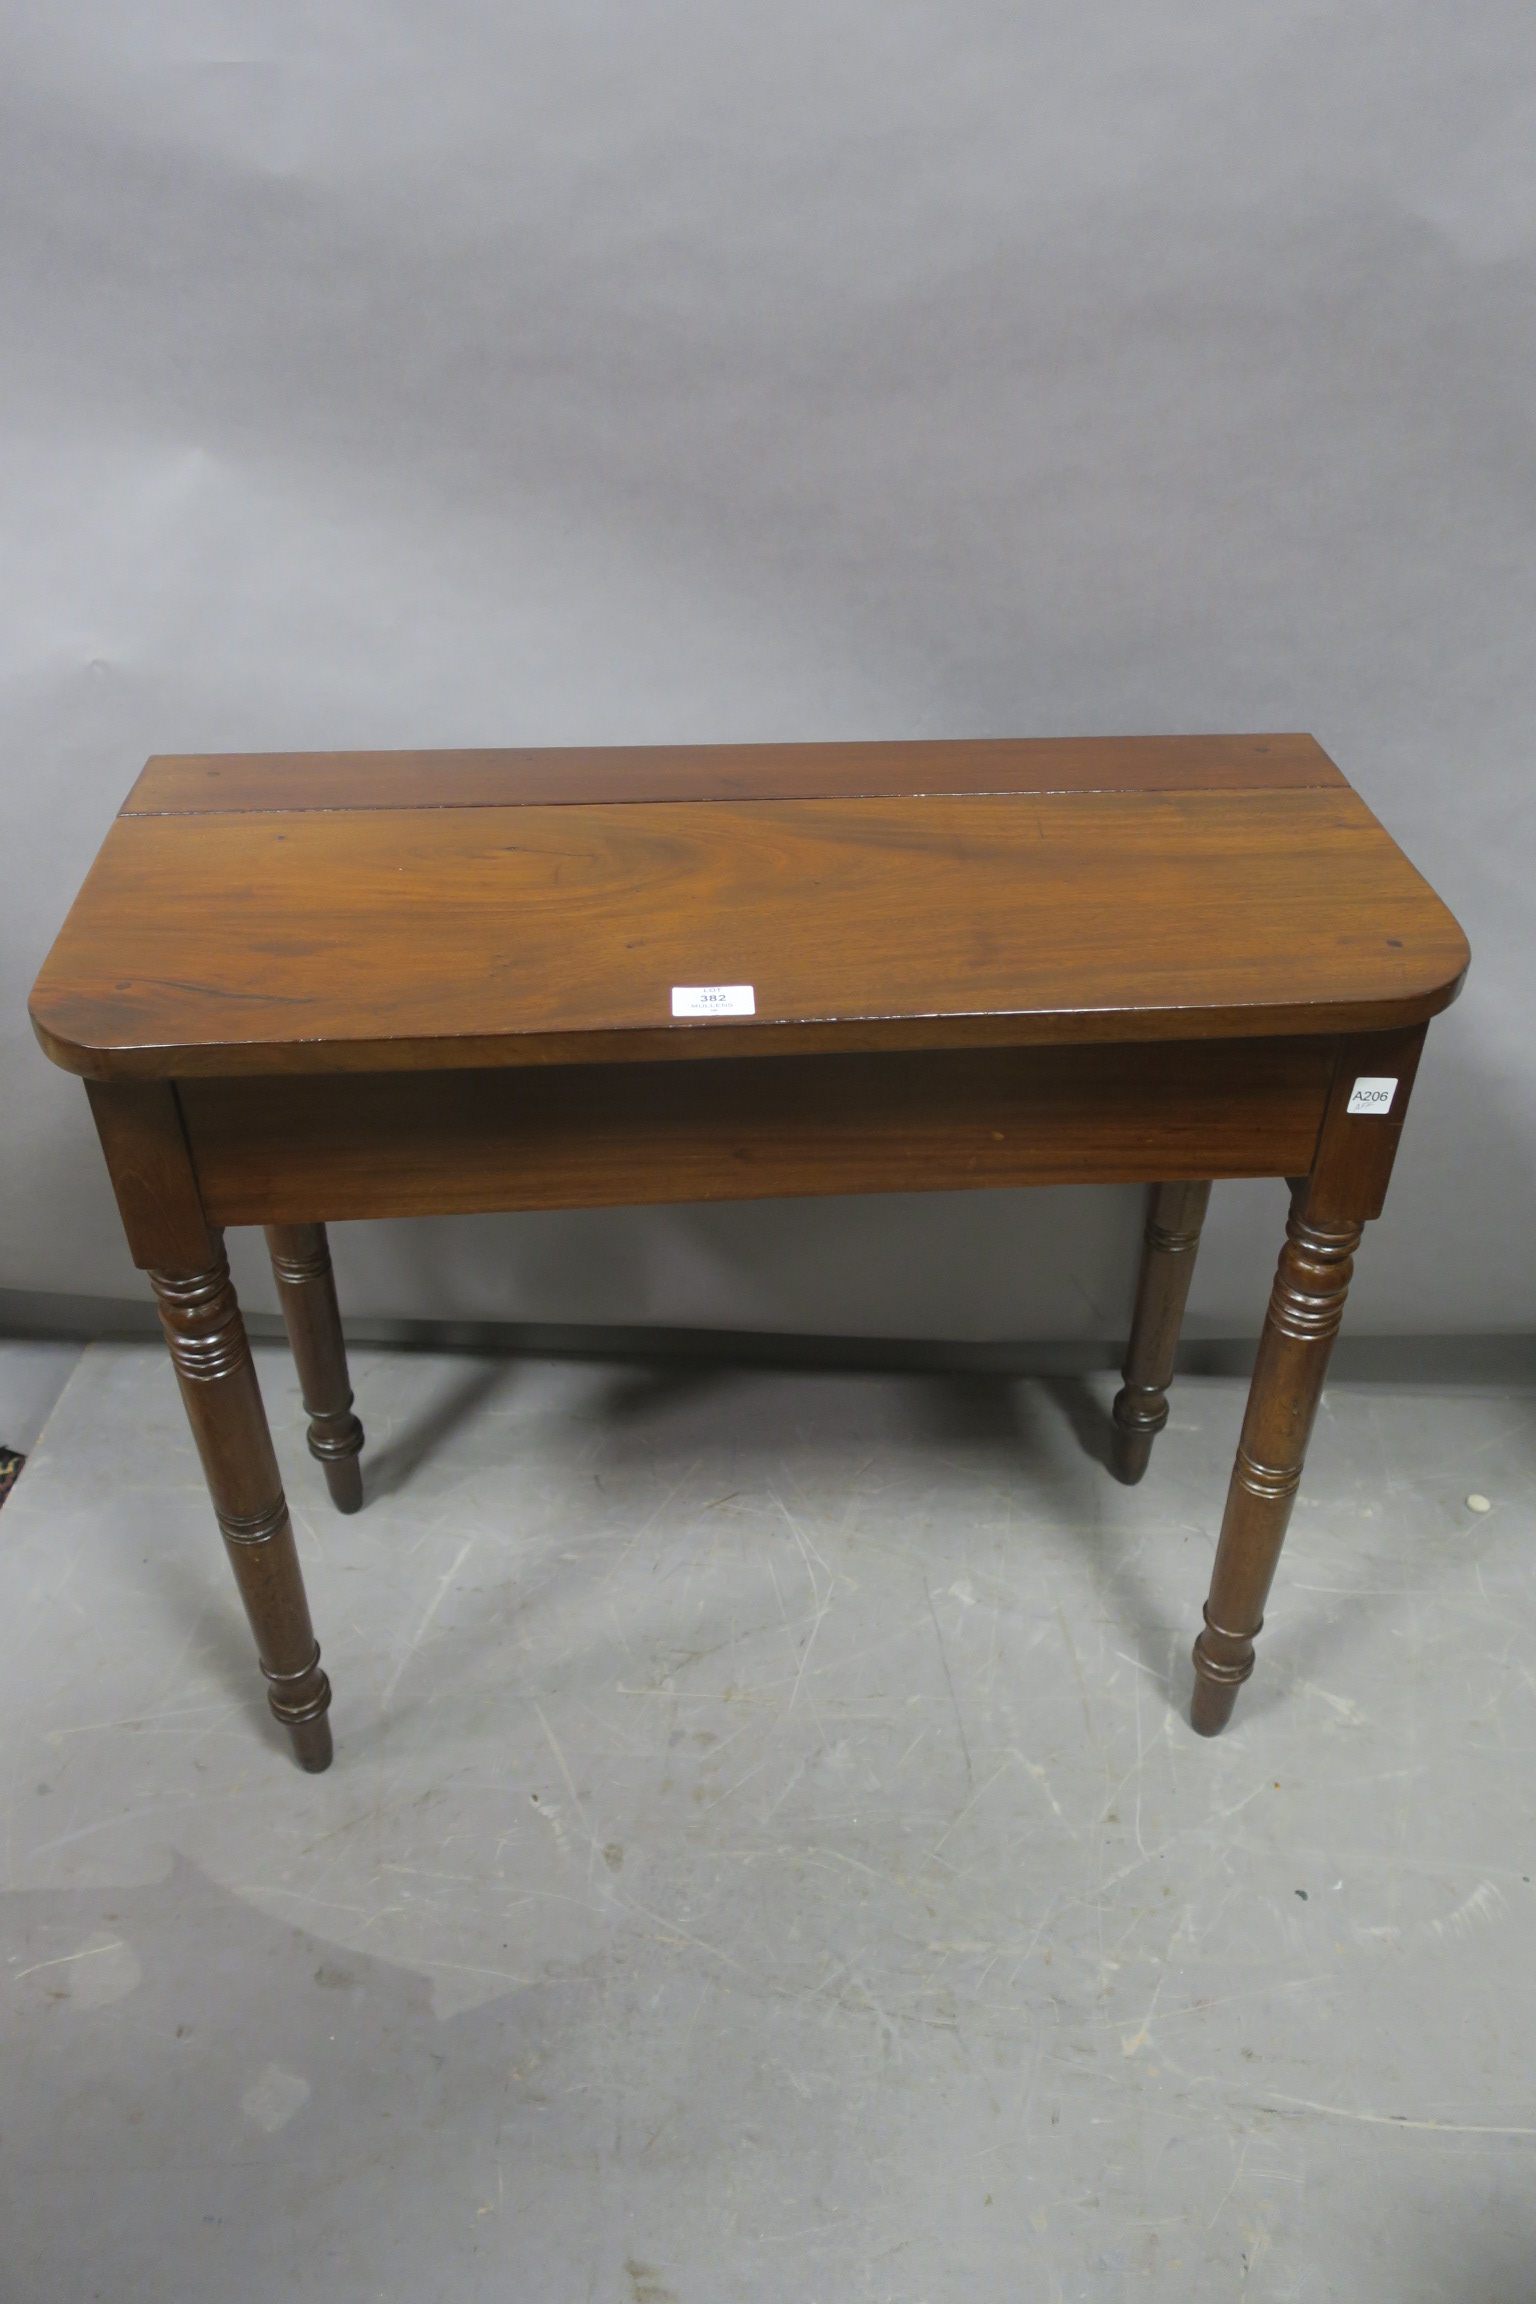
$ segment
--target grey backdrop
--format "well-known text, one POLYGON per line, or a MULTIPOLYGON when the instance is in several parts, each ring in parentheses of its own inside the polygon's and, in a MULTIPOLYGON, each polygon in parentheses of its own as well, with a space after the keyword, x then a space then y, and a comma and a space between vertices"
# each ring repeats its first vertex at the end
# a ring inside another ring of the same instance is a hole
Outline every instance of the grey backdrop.
MULTIPOLYGON (((1536 1323, 1531 758, 1536 681, 1536 16, 1526 0, 1064 0, 531 6, 527 0, 0 5, 0 332, 3 342, 0 1288, 136 1295, 80 1089, 37 1053, 22 1012, 31 977, 117 803, 150 750, 1309 727, 1458 911, 1475 947, 1469 991, 1433 1034, 1390 1210, 1361 1259, 1357 1331, 1507 1329, 1536 1323)), ((1113 1335, 1126 1317, 1136 1196, 1069 1193, 521 1218, 339 1234, 348 1308, 374 1313, 671 1322, 969 1337, 1113 1335)), ((1205 1332, 1251 1331, 1261 1313, 1283 1205, 1276 1186, 1219 1192, 1193 1309, 1205 1332)))

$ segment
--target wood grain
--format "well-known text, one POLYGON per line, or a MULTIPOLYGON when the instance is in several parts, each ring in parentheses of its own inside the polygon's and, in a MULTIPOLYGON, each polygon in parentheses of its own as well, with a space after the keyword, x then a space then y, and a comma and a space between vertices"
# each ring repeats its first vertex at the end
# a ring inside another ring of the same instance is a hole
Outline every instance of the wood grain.
POLYGON ((1285 1174, 1297 1180, 1196 1657, 1195 1726, 1214 1733, 1247 1673, 1362 1227, 1383 1201, 1428 1019, 1455 996, 1469 955, 1458 925, 1309 737, 1092 742, 155 759, 110 834, 33 991, 33 1026, 50 1056, 85 1075, 134 1255, 147 1266, 276 1712, 307 1768, 329 1761, 328 1699, 267 1427, 217 1226, 267 1224, 318 1453, 344 1508, 358 1502, 356 1421, 324 1234, 330 1219, 1158 1178, 1117 1425, 1122 1477, 1138 1476, 1158 1427, 1209 1178, 1285 1174), (752 984, 751 1021, 674 1022, 673 985, 752 984), (1399 1080, 1389 1115, 1347 1112, 1358 1073, 1399 1080))
POLYGON ((427 1068, 803 1051, 1372 1030, 1418 1023, 1454 998, 1468 957, 1458 925, 1353 792, 1338 788, 508 808, 502 807, 130 816, 117 820, 33 992, 33 1026, 54 1060, 93 1077, 427 1068), (758 1011, 751 1023, 671 1021, 673 984, 752 983, 758 1011))
POLYGON ((1312 1171, 1308 1213, 1313 1222, 1371 1221, 1382 1212, 1425 1041, 1425 1026, 1406 1031, 1352 1036, 1342 1042, 1312 1171), (1396 1077, 1398 1085, 1389 1114, 1350 1115, 1347 1108, 1352 1086, 1357 1077, 1396 1077))
POLYGON ((87 1082, 87 1093, 106 1161, 131 1255, 141 1269, 157 1267, 195 1271, 213 1265, 220 1250, 200 1203, 187 1140, 175 1093, 170 1083, 150 1081, 87 1082))
POLYGON ((1264 1041, 722 1061, 711 1065, 592 1066, 448 1073, 182 1081, 177 1088, 204 1203, 218 1223, 290 1223, 461 1212, 1145 1179, 1288 1174, 1309 1168, 1335 1065, 1331 1041, 1264 1041))
POLYGON ((123 813, 654 802, 1001 793, 1278 788, 1342 785, 1342 775, 1310 735, 1265 735, 858 743, 159 756, 147 762, 123 813))

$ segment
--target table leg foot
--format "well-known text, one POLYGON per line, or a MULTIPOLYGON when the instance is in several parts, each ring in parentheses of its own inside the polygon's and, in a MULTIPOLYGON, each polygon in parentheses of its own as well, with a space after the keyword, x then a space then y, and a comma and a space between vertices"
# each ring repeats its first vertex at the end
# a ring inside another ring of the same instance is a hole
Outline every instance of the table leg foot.
POLYGON ((267 1226, 266 1236, 288 1336, 298 1372, 309 1424, 308 1443, 311 1454, 321 1463, 333 1505, 345 1515, 359 1511, 364 1497, 359 1455, 364 1443, 363 1427, 354 1413, 340 1316, 326 1232, 322 1224, 267 1226))
MULTIPOLYGON (((321 1460, 328 1491, 334 1508, 342 1514, 351 1515, 361 1510, 364 1498, 362 1472, 356 1454, 345 1458, 321 1460)), ((359 1424, 359 1447, 361 1443, 361 1428, 359 1424)))
POLYGON ((1253 1670, 1254 1644, 1296 1495, 1334 1338, 1339 1331, 1362 1224, 1312 1220, 1305 1212, 1306 1186, 1296 1190, 1258 1354, 1216 1554, 1204 1626, 1195 1643, 1196 1684, 1191 1717, 1197 1732, 1216 1735, 1231 1716, 1238 1688, 1253 1670))
POLYGON ((1253 1638, 1243 1639, 1214 1625, 1207 1606, 1204 1627, 1195 1644, 1193 1656, 1196 1677, 1191 1706, 1191 1723, 1197 1732, 1208 1737, 1218 1735, 1232 1718, 1238 1689, 1253 1671, 1255 1654, 1253 1638))
POLYGON ((326 1676, 319 1668, 319 1651, 317 1645, 310 1672, 300 1677, 311 1682, 310 1692, 303 1696, 280 1676, 268 1672, 270 1706, 275 1716, 288 1731, 297 1763, 306 1773, 321 1773, 330 1767, 333 1756, 333 1740, 328 1714, 330 1690, 326 1676))
POLYGON ((171 1356, 235 1579, 252 1629, 273 1715, 289 1731, 300 1766, 315 1772, 329 1764, 332 1746, 327 1714, 331 1693, 314 1636, 290 1519, 252 1359, 221 1241, 214 1264, 199 1272, 150 1271, 171 1356))
POLYGON ((1216 1683, 1198 1677, 1191 1705, 1191 1724, 1197 1733, 1209 1739, 1219 1735, 1230 1721, 1234 1710, 1238 1683, 1216 1683))
POLYGON ((1129 1427, 1116 1415, 1110 1458, 1110 1468, 1117 1481, 1128 1487, 1140 1483, 1150 1465, 1153 1440, 1166 1418, 1167 1411, 1165 1402, 1163 1419, 1150 1428, 1140 1429, 1129 1427))
POLYGON ((1114 1430, 1110 1469, 1125 1486, 1138 1483, 1148 1468, 1154 1439, 1168 1421, 1167 1393, 1211 1186, 1207 1181, 1155 1185, 1149 1199, 1132 1332, 1123 1369, 1124 1383, 1112 1407, 1114 1430))

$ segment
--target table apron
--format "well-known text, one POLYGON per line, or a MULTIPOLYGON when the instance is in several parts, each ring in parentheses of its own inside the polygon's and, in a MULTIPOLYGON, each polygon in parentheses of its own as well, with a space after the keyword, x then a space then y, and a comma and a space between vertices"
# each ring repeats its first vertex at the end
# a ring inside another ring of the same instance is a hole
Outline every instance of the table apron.
POLYGON ((1306 1173, 1312 1162, 1339 1045, 1331 1035, 1311 1038, 958 1051, 444 1072, 189 1079, 175 1084, 205 1211, 214 1223, 309 1222, 449 1213, 861 1193, 1306 1173))

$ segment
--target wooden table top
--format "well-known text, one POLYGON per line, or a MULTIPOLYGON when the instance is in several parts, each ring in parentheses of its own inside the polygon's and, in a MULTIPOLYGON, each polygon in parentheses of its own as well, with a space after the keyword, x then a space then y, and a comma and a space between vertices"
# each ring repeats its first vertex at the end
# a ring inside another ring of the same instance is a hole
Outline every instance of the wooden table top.
POLYGON ((54 1061, 92 1078, 415 1069, 709 1055, 1271 1035, 1383 1029, 1422 1022, 1456 997, 1469 955, 1458 924, 1311 738, 1245 737, 192 757, 151 759, 110 832, 33 990, 33 1028, 54 1061), (752 986, 751 1018, 674 1019, 672 987, 752 986))

